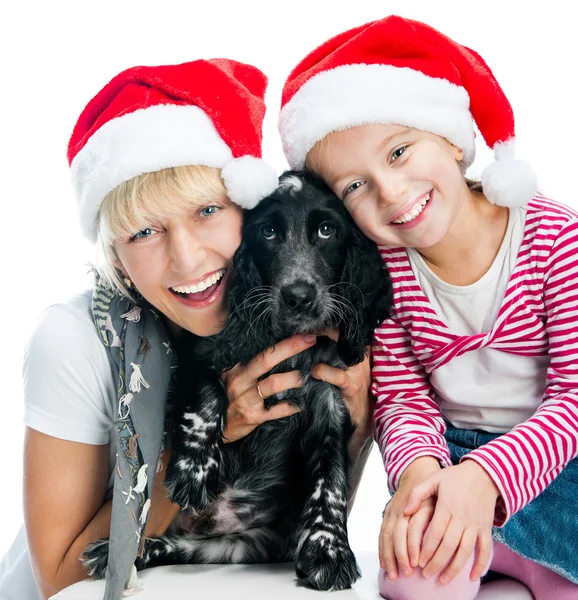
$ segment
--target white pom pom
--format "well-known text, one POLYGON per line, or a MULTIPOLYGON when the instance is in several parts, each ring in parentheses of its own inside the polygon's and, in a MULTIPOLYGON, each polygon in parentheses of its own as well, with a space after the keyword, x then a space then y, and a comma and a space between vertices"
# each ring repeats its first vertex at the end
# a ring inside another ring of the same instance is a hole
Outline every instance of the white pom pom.
POLYGON ((244 156, 233 160, 222 168, 221 173, 231 201, 246 209, 254 208, 262 199, 272 193, 278 187, 278 177, 273 168, 261 159, 251 156, 244 156))
POLYGON ((532 168, 527 162, 514 159, 514 139, 501 144, 496 144, 494 148, 496 161, 487 167, 482 173, 481 178, 484 195, 494 204, 501 206, 513 207, 524 206, 534 197, 537 189, 537 181, 536 176, 532 168))

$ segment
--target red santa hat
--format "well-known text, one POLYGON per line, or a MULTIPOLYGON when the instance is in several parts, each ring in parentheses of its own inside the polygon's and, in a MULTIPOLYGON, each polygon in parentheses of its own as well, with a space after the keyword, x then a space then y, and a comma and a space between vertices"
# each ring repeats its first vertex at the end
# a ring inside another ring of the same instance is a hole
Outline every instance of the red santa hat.
POLYGON ((536 192, 536 178, 529 164, 514 159, 515 132, 513 111, 504 93, 484 60, 472 50, 455 42, 428 25, 396 16, 389 16, 340 34, 329 40, 305 57, 290 74, 283 89, 279 128, 285 153, 290 166, 295 169, 303 169, 308 151, 331 132, 366 124, 398 124, 437 134, 462 149, 466 166, 471 165, 475 157, 474 120, 488 146, 493 149, 496 161, 482 172, 482 183, 485 195, 496 204, 507 206, 520 206, 526 204, 536 192))
POLYGON ((244 208, 251 208, 276 188, 278 179, 274 170, 261 159, 262 125, 265 113, 264 96, 267 84, 266 76, 255 67, 227 59, 196 60, 178 65, 130 68, 113 78, 88 104, 80 116, 70 139, 67 156, 78 201, 82 231, 93 243, 96 239, 97 217, 101 203, 106 195, 120 184, 142 174, 176 166, 199 165, 219 168, 230 199, 244 208))

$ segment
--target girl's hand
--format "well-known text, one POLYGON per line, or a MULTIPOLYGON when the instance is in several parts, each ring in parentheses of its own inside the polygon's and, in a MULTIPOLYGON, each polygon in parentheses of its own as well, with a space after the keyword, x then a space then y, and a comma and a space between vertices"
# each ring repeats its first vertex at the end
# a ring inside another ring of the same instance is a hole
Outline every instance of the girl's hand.
POLYGON ((457 465, 443 469, 429 477, 411 490, 404 512, 406 516, 415 515, 424 501, 437 496, 435 510, 419 556, 419 564, 423 569, 423 575, 427 578, 432 577, 447 565, 439 579, 440 583, 449 583, 462 570, 477 544, 478 552, 470 577, 472 581, 477 581, 485 571, 491 556, 492 538, 492 527, 496 502, 499 496, 499 490, 485 470, 473 460, 467 460, 457 465))
MULTIPOLYGON (((433 502, 425 502, 417 509, 411 518, 404 514, 404 509, 407 504, 411 490, 427 479, 431 475, 439 472, 441 468, 437 460, 430 456, 424 456, 416 459, 407 467, 403 473, 397 490, 385 509, 379 539, 379 549, 380 567, 387 572, 387 577, 392 580, 396 580, 400 572, 405 576, 411 576, 413 572, 411 556, 415 557, 417 545, 417 555, 421 544, 421 538, 433 511, 433 502)), ((417 560, 413 560, 413 566, 417 566, 417 560)))
MULTIPOLYGON (((317 379, 323 380, 340 388, 350 415, 351 420, 356 429, 356 435, 363 439, 372 437, 373 427, 372 423, 375 404, 375 399, 371 391, 371 379, 370 346, 364 360, 360 363, 346 369, 336 368, 323 363, 315 364, 312 370, 312 376, 317 379)), ((333 329, 317 334, 326 336, 335 341, 338 341, 339 333, 337 329, 333 329)))
POLYGON ((227 415, 227 426, 222 437, 225 443, 233 442, 244 437, 264 422, 289 416, 299 411, 297 407, 288 402, 276 404, 266 411, 263 400, 277 393, 302 386, 300 371, 295 371, 273 374, 264 379, 260 380, 262 376, 283 361, 313 346, 316 341, 316 335, 295 335, 280 342, 259 355, 246 365, 238 364, 222 376, 229 399, 229 405, 227 415))

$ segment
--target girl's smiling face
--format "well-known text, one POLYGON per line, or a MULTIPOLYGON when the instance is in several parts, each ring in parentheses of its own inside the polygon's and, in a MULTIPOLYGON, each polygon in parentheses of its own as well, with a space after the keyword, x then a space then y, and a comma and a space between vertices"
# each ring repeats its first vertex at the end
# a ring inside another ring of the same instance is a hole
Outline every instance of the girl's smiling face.
POLYGON ((218 197, 213 200, 190 204, 189 210, 180 209, 171 215, 166 215, 152 221, 149 226, 115 242, 114 248, 123 272, 132 282, 141 295, 168 318, 175 325, 200 336, 213 335, 221 330, 227 317, 227 280, 231 270, 233 256, 241 241, 242 210, 225 197, 218 197))
POLYGON ((334 132, 313 147, 307 158, 307 165, 322 177, 342 201, 362 231, 375 242, 390 247, 430 248, 442 242, 456 225, 456 219, 468 196, 468 189, 458 162, 462 157, 461 151, 444 139, 434 134, 398 125, 370 124, 334 132))

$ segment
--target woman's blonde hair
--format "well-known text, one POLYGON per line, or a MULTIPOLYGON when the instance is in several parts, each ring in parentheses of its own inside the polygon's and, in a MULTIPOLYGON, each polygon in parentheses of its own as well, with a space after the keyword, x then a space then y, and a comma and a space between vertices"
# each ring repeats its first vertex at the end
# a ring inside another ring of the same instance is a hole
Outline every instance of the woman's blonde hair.
POLYGON ((98 217, 97 242, 97 273, 104 284, 129 298, 134 299, 120 269, 120 263, 114 248, 115 242, 133 235, 137 232, 148 227, 158 220, 190 209, 191 205, 224 198, 228 195, 220 174, 220 169, 196 165, 190 166, 173 167, 140 175, 123 183, 106 195, 101 205, 98 217))

